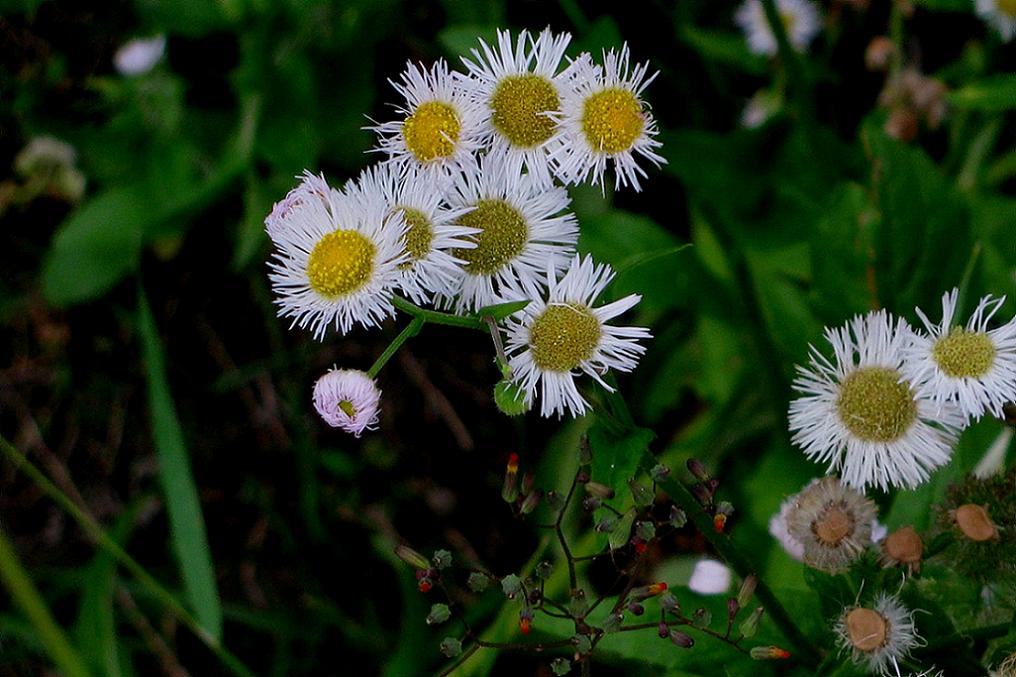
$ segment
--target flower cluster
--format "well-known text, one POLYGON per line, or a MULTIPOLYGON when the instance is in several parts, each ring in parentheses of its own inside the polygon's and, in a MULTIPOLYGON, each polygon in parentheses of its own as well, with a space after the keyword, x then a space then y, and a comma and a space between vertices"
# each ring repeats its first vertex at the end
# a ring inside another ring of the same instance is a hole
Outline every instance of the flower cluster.
MULTIPOLYGON (((573 377, 584 372, 607 388, 601 376, 609 369, 631 371, 645 349, 637 341, 650 337, 647 329, 610 326, 606 323, 637 304, 641 297, 632 295, 600 307, 594 302, 615 275, 611 269, 575 252, 580 227, 570 208, 566 186, 583 182, 604 186, 609 164, 617 186, 638 189, 646 173, 639 160, 661 164, 656 124, 642 94, 654 77, 646 64, 631 64, 627 46, 605 52, 599 64, 586 52, 572 60, 565 55, 571 36, 546 30, 539 34, 498 32, 496 44, 481 43, 464 62, 465 72, 453 72, 443 60, 428 67, 411 63, 393 85, 402 99, 395 120, 373 124, 384 159, 339 190, 311 172, 271 211, 264 224, 275 248, 270 275, 280 315, 322 339, 330 327, 344 335, 355 326, 376 327, 399 307, 420 319, 423 305, 478 318, 491 306, 522 300, 530 304, 501 322, 509 347, 502 368, 527 408, 540 390, 542 415, 581 414, 589 407, 577 389, 573 377)), ((376 409, 357 413, 321 411, 324 420, 357 434, 376 420, 376 409)), ((322 384, 340 383, 339 375, 323 376, 314 400, 319 409, 339 397, 322 384)))
POLYGON ((789 405, 789 424, 793 440, 811 458, 829 463, 829 469, 839 471, 844 483, 855 488, 900 486, 912 488, 925 481, 932 471, 948 462, 959 432, 973 419, 978 419, 987 412, 1001 417, 1003 404, 1016 400, 1016 318, 992 330, 988 325, 1005 300, 984 296, 965 325, 955 324, 958 289, 942 295, 942 322, 934 324, 917 308, 925 330, 915 330, 905 321, 882 310, 856 317, 841 328, 827 329, 825 335, 834 350, 832 362, 812 346, 809 368, 800 367, 793 387, 803 395, 789 405))

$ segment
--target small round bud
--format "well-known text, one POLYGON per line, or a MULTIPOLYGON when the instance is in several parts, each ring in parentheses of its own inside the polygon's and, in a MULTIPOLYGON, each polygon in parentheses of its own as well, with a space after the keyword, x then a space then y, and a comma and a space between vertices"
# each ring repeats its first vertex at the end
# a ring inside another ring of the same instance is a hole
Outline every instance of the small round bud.
POLYGON ((677 646, 681 648, 690 648, 694 646, 694 639, 687 634, 676 630, 670 630, 669 635, 670 641, 677 646))
POLYGON ((426 623, 429 625, 436 625, 444 623, 450 618, 451 614, 449 607, 445 604, 441 603, 437 603, 432 605, 431 609, 426 618, 426 623))
POLYGON ((459 656, 462 652, 462 645, 459 639, 452 637, 445 637, 440 644, 440 650, 443 655, 449 658, 453 658, 459 656))
POLYGON ((544 560, 535 566, 534 572, 535 576, 542 580, 548 580, 553 570, 553 565, 550 561, 544 560))
POLYGON ((421 577, 418 582, 418 590, 422 593, 428 593, 433 587, 433 582, 430 578, 426 577, 421 577))
POLYGON ((572 668, 571 662, 565 658, 559 657, 552 660, 550 664, 550 667, 554 675, 560 677, 569 673, 572 668))
POLYGON ((534 616, 532 608, 528 606, 524 606, 519 613, 519 627, 522 634, 527 635, 530 633, 534 616))
POLYGON ((694 458, 690 458, 686 463, 687 468, 696 479, 700 481, 707 481, 710 476, 702 462, 694 458))
POLYGON ((589 481, 585 483, 585 490, 590 496, 600 500, 608 500, 614 498, 615 494, 613 489, 603 484, 597 482, 589 481))
POLYGON ((693 612, 693 626, 700 628, 705 628, 709 626, 712 620, 712 615, 709 610, 700 607, 693 612))
POLYGON ((654 482, 659 483, 671 476, 671 471, 668 466, 661 464, 657 464, 650 470, 650 476, 654 482))
POLYGON ((867 69, 871 71, 886 71, 896 51, 891 39, 885 36, 876 36, 869 43, 865 51, 864 58, 867 69))
POLYGON ((964 537, 976 542, 982 542, 990 540, 997 540, 999 536, 997 527, 988 514, 984 506, 969 503, 960 506, 950 515, 964 537))
POLYGON ((666 639, 669 635, 669 627, 665 621, 660 621, 658 625, 658 634, 661 639, 666 639))
POLYGON ((655 499, 654 492, 635 480, 629 480, 628 485, 633 497, 635 505, 640 508, 648 507, 652 505, 655 499))
POLYGON ((607 615, 603 622, 603 629, 606 634, 614 633, 619 631, 624 619, 623 613, 612 613, 607 615))
POLYGON ((674 594, 668 591, 662 594, 660 598, 660 605, 663 610, 669 613, 677 614, 680 610, 680 605, 678 600, 674 594))
POLYGON ((532 605, 538 605, 541 601, 543 596, 541 591, 538 589, 533 589, 528 593, 527 598, 528 603, 532 605))
POLYGON ((431 565, 423 555, 409 547, 404 545, 398 545, 395 549, 395 553, 398 558, 407 564, 417 569, 426 569, 431 565))
POLYGON ((509 574, 501 579, 502 590, 508 599, 515 599, 522 591, 522 581, 516 574, 509 574))
POLYGON ((585 511, 590 512, 594 511, 601 507, 602 503, 600 499, 592 496, 585 498, 582 502, 582 506, 585 511))
POLYGON ((647 542, 656 537, 656 528, 653 522, 649 521, 640 521, 636 523, 635 534, 637 538, 647 542))
POLYGON ((585 634, 576 634, 571 638, 571 642, 575 648, 575 653, 579 656, 585 655, 592 651, 592 642, 589 636, 585 634))
POLYGON ((507 416, 512 417, 518 416, 528 411, 531 406, 531 402, 526 401, 524 389, 510 379, 503 379, 494 386, 493 396, 495 403, 499 411, 507 416))
POLYGON ((432 559, 435 568, 442 570, 448 568, 452 563, 452 556, 449 551, 442 549, 435 552, 432 559))
POLYGON ((617 518, 612 515, 606 515, 598 521, 594 528, 598 533, 606 533, 612 531, 615 527, 617 523, 617 518))
POLYGON ((684 527, 687 522, 687 517, 684 511, 675 505, 672 505, 668 519, 669 524, 673 527, 677 529, 684 527))
POLYGON ((569 603, 569 611, 575 616, 581 616, 585 614, 588 608, 588 604, 586 598, 586 594, 584 590, 580 588, 571 591, 569 603))
POLYGON ((780 660, 789 658, 791 654, 785 650, 775 646, 759 646, 750 648, 750 655, 753 660, 780 660))
POLYGON ((645 613, 645 609, 644 605, 639 602, 635 601, 630 601, 627 606, 628 611, 637 616, 641 616, 645 613))
POLYGON ((871 609, 857 607, 848 612, 845 618, 847 636, 851 645, 862 652, 869 653, 885 645, 889 630, 886 620, 880 613, 871 609))
POLYGON ((480 572, 472 572, 468 577, 467 582, 467 586, 474 592, 480 593, 486 590, 490 586, 491 578, 487 574, 480 572))

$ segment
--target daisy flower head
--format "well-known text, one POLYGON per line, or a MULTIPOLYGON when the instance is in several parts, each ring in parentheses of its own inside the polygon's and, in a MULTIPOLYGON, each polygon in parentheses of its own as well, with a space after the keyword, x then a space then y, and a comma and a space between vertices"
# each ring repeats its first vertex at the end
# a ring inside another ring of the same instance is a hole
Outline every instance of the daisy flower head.
POLYGON ((830 573, 844 572, 872 542, 872 527, 877 514, 876 505, 862 494, 844 485, 834 476, 827 476, 814 481, 799 493, 790 499, 790 506, 785 515, 786 532, 790 539, 800 545, 803 561, 811 567, 830 573))
POLYGON ((481 145, 499 153, 505 153, 507 160, 514 170, 521 171, 523 165, 540 183, 549 184, 552 178, 546 150, 558 137, 558 123, 554 118, 560 111, 562 94, 570 78, 571 67, 561 68, 565 52, 572 36, 567 33, 555 34, 548 28, 535 37, 523 29, 513 42, 510 31, 497 31, 497 46, 491 46, 480 40, 480 49, 472 49, 472 59, 462 58, 469 73, 459 77, 463 87, 483 112, 483 129, 481 145))
POLYGON ((481 120, 479 107, 466 95, 450 72, 445 61, 439 59, 428 71, 421 65, 409 62, 398 83, 391 80, 392 85, 404 99, 404 103, 395 107, 401 118, 371 127, 380 136, 377 149, 387 154, 389 159, 401 166, 411 166, 435 175, 447 175, 475 163, 474 153, 480 148, 479 137, 481 120))
POLYGON ((274 205, 272 210, 265 220, 265 230, 273 242, 278 242, 281 235, 287 228, 287 224, 298 219, 299 212, 305 212, 307 218, 315 218, 315 213, 320 218, 322 208, 330 218, 332 207, 332 194, 333 190, 327 183, 323 175, 315 175, 306 170, 300 178, 300 183, 288 193, 283 199, 274 205))
POLYGON ((513 380, 520 386, 527 405, 531 404, 539 388, 542 416, 561 415, 567 410, 575 416, 582 415, 589 406, 576 387, 575 375, 586 373, 608 390, 612 390, 600 376, 610 369, 627 372, 634 369, 646 348, 638 342, 651 337, 648 329, 639 327, 617 327, 606 324, 641 301, 640 295, 630 295, 609 304, 594 307, 593 303, 615 275, 607 264, 595 264, 591 257, 580 258, 577 254, 560 280, 552 268, 547 267, 548 291, 546 300, 535 298, 525 308, 506 320, 507 344, 506 349, 513 380))
POLYGON ((832 362, 812 346, 809 368, 798 366, 793 388, 801 394, 789 406, 789 428, 793 433, 792 440, 808 457, 820 462, 828 462, 831 470, 838 470, 844 483, 861 490, 870 485, 885 489, 890 486, 914 487, 927 479, 931 471, 949 461, 958 430, 965 423, 962 414, 952 406, 938 406, 931 400, 918 394, 903 374, 904 349, 912 331, 903 319, 896 320, 883 309, 855 318, 842 327, 825 330, 825 337, 833 347, 834 357, 832 362))
POLYGON ((954 289, 942 296, 942 321, 934 325, 920 309, 915 309, 926 329, 928 334, 913 332, 905 353, 904 373, 917 387, 920 393, 929 397, 938 405, 953 404, 966 416, 978 419, 987 411, 998 417, 1003 417, 1002 408, 1005 403, 1016 400, 1016 318, 995 329, 988 330, 988 324, 1006 298, 993 299, 990 295, 982 298, 965 326, 954 324, 959 289, 954 289))
POLYGON ((530 175, 522 175, 508 164, 503 153, 490 153, 482 158, 478 168, 461 173, 444 199, 453 210, 469 210, 456 219, 457 224, 478 231, 466 238, 475 246, 452 250, 452 255, 466 263, 455 294, 444 295, 441 301, 444 306, 454 306, 457 312, 471 311, 500 301, 534 297, 540 294, 548 264, 559 271, 574 250, 578 235, 578 224, 573 214, 566 212, 571 200, 564 188, 540 184, 530 175), (509 299, 503 298, 502 293, 509 288, 522 295, 509 299))
POLYGON ((640 190, 639 177, 647 177, 646 171, 635 161, 638 154, 658 166, 667 161, 655 151, 662 145, 656 138, 658 130, 648 105, 643 99, 644 90, 657 75, 648 75, 648 62, 631 67, 627 43, 619 50, 604 51, 602 67, 587 57, 576 60, 569 69, 569 86, 564 90, 559 118, 561 141, 549 153, 556 175, 566 183, 580 183, 591 177, 594 186, 602 181, 609 160, 614 167, 616 188, 630 184, 636 191, 640 190))
POLYGON ((443 192, 437 177, 413 168, 400 169, 392 163, 381 163, 364 170, 356 180, 346 185, 345 192, 354 201, 369 204, 378 198, 384 203, 386 221, 404 221, 406 228, 404 247, 405 261, 398 266, 399 280, 395 287, 416 303, 430 303, 434 294, 451 295, 461 283, 464 261, 453 256, 451 251, 455 249, 463 250, 475 247, 475 242, 468 237, 480 232, 474 228, 458 225, 456 221, 468 212, 467 208, 449 209, 443 203, 443 192))
POLYGON ((870 672, 885 676, 900 674, 899 661, 907 657, 914 648, 924 645, 924 641, 917 632, 913 617, 914 612, 906 608, 896 596, 880 592, 868 606, 854 606, 844 609, 835 623, 834 629, 839 647, 850 652, 852 661, 870 672))
MULTIPOLYGON (((776 6, 789 42, 796 51, 801 52, 805 50, 821 29, 821 17, 815 5, 809 0, 777 0, 776 6)), ((771 29, 760 0, 746 0, 735 13, 735 21, 746 35, 749 49, 754 53, 766 56, 775 56, 778 51, 777 40, 771 29)))
POLYGON ((383 200, 358 201, 330 189, 327 200, 307 200, 288 212, 284 226, 276 233, 274 259, 269 262, 270 277, 281 317, 292 317, 292 325, 311 329, 316 339, 322 339, 327 328, 332 325, 344 335, 356 322, 365 327, 375 326, 394 312, 391 299, 392 289, 399 281, 399 266, 409 260, 404 251, 406 225, 400 214, 394 216, 386 215, 383 200))
POLYGON ((377 426, 380 397, 381 393, 376 384, 366 373, 358 370, 340 369, 333 368, 318 379, 313 388, 313 403, 317 412, 328 425, 340 428, 359 438, 365 429, 375 430, 377 426))
POLYGON ((976 11, 979 16, 993 26, 1001 36, 1004 41, 1009 42, 1016 36, 1016 0, 976 0, 976 11))

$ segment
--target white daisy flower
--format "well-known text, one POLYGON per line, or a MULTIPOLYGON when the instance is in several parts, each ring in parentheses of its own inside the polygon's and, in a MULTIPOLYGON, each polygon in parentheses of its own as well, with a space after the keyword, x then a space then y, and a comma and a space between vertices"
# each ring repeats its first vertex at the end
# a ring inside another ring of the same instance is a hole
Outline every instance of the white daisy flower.
POLYGON ((136 38, 122 45, 116 52, 113 57, 114 66, 121 75, 130 76, 138 76, 150 72, 164 56, 166 47, 166 35, 159 34, 148 38, 136 38))
POLYGON ((942 321, 935 326, 920 309, 915 309, 929 334, 912 332, 910 344, 905 348, 903 373, 917 388, 920 393, 929 397, 938 405, 954 404, 967 416, 978 419, 987 411, 1001 418, 1003 404, 1016 400, 1016 318, 993 330, 988 330, 988 324, 1006 298, 994 299, 989 295, 981 299, 965 327, 953 324, 959 289, 954 289, 942 296, 942 321))
POLYGON ((562 269, 573 252, 578 236, 578 225, 574 215, 565 211, 571 202, 565 188, 541 185, 529 175, 521 175, 505 162, 504 155, 491 153, 482 158, 478 169, 461 173, 445 199, 453 210, 470 210, 457 219, 458 224, 479 231, 469 239, 475 243, 473 248, 453 250, 452 255, 466 262, 456 298, 446 294, 441 301, 446 306, 454 305, 457 312, 470 311, 505 300, 500 294, 509 287, 522 295, 514 298, 528 298, 539 295, 549 262, 556 271, 562 269))
POLYGON ((322 175, 315 175, 306 169, 304 173, 300 178, 300 184, 294 188, 280 201, 274 205, 272 210, 265 220, 265 229, 271 240, 277 243, 280 237, 287 229, 287 225, 295 219, 294 215, 300 212, 311 203, 316 203, 317 207, 310 211, 322 208, 330 214, 333 189, 328 184, 322 175))
POLYGON ((569 69, 569 86, 563 92, 559 120, 562 141, 551 149, 550 158, 557 176, 566 183, 581 183, 589 177, 596 186, 603 178, 609 160, 616 174, 616 187, 630 184, 636 191, 640 190, 639 177, 647 177, 646 171, 636 163, 635 154, 640 155, 658 166, 667 161, 655 151, 662 145, 656 138, 658 131, 655 121, 642 97, 643 92, 657 75, 647 76, 648 63, 630 67, 628 47, 626 43, 618 53, 613 50, 604 53, 602 67, 593 63, 589 57, 577 59, 569 69))
POLYGON ((976 11, 979 16, 993 26, 999 33, 1004 41, 1011 41, 1016 35, 1016 0, 976 0, 976 11))
MULTIPOLYGON (((815 5, 808 0, 777 0, 777 8, 790 44, 796 51, 801 52, 805 50, 821 29, 821 18, 815 5)), ((754 53, 767 56, 775 56, 778 51, 778 44, 769 24, 760 0, 746 0, 735 13, 735 21, 745 33, 749 48, 754 53)))
POLYGON ((830 573, 844 572, 872 542, 872 528, 877 512, 875 504, 861 493, 842 485, 835 476, 827 476, 813 482, 792 498, 792 503, 786 514, 786 528, 788 536, 801 545, 802 560, 811 567, 830 573))
POLYGON ((358 370, 340 369, 334 368, 317 380, 313 390, 313 403, 317 412, 328 425, 340 428, 359 438, 365 429, 375 430, 377 426, 380 397, 381 393, 376 384, 366 373, 358 370))
POLYGON ((582 415, 589 406, 574 384, 577 372, 585 372, 608 390, 613 390, 600 378, 609 368, 627 372, 633 370, 646 348, 637 341, 650 338, 649 329, 637 327, 616 327, 605 324, 636 305, 642 298, 638 295, 631 295, 603 306, 592 307, 595 300, 615 276, 606 264, 595 264, 590 256, 580 259, 576 254, 566 273, 558 280, 553 270, 548 270, 548 299, 533 298, 528 306, 506 320, 507 352, 513 380, 520 386, 527 405, 531 403, 539 385, 542 416, 561 415, 568 409, 575 416, 582 415))
POLYGON ((434 294, 452 295, 462 282, 464 261, 453 256, 450 250, 474 248, 476 243, 468 237, 477 234, 479 230, 454 223, 468 212, 468 208, 449 209, 443 203, 443 191, 435 177, 411 168, 402 171, 392 163, 383 163, 364 170, 356 180, 347 184, 344 190, 354 200, 367 203, 380 198, 383 202, 389 219, 398 211, 407 228, 404 249, 408 259, 399 266, 399 281, 396 287, 416 303, 430 303, 434 294))
POLYGON ((330 324, 345 335, 355 322, 367 327, 375 326, 394 313, 390 291, 399 281, 399 266, 409 260, 403 249, 406 226, 400 214, 387 216, 383 200, 356 201, 329 188, 327 199, 301 199, 296 207, 282 210, 284 227, 275 229, 275 257, 269 264, 280 317, 293 317, 291 326, 310 328, 317 339, 321 339, 330 324))
POLYGON ((481 112, 479 106, 467 96, 449 72, 446 62, 438 60, 429 71, 410 62, 401 77, 401 83, 390 82, 406 101, 395 108, 403 118, 371 127, 379 136, 378 149, 387 154, 390 160, 402 166, 412 166, 431 174, 446 175, 475 164, 474 153, 480 149, 481 112))
POLYGON ((914 487, 927 479, 931 471, 949 461, 958 430, 965 423, 962 414, 952 406, 938 406, 928 398, 920 396, 905 379, 902 371, 904 350, 911 330, 903 319, 895 320, 883 309, 854 319, 840 328, 826 329, 825 336, 832 346, 835 354, 833 363, 811 346, 810 369, 798 366, 793 388, 804 395, 790 403, 788 428, 794 433, 792 440, 812 459, 829 463, 830 470, 838 470, 844 483, 862 490, 870 484, 885 489, 889 486, 914 487))
POLYGON ((513 43, 509 30, 498 31, 495 48, 480 40, 481 50, 472 49, 473 59, 462 58, 470 74, 459 76, 464 88, 485 113, 481 145, 504 154, 512 170, 520 173, 523 167, 541 183, 551 183, 551 173, 546 151, 558 136, 558 124, 552 116, 560 112, 561 100, 570 78, 570 68, 560 69, 571 35, 567 33, 553 34, 548 27, 535 39, 524 29, 513 43))
POLYGON ((842 649, 849 651, 853 662, 864 667, 868 671, 885 676, 900 675, 899 661, 908 656, 913 648, 925 645, 923 639, 918 635, 913 617, 914 612, 906 608, 897 597, 881 592, 869 606, 855 606, 845 609, 837 620, 834 628, 838 643, 842 649))

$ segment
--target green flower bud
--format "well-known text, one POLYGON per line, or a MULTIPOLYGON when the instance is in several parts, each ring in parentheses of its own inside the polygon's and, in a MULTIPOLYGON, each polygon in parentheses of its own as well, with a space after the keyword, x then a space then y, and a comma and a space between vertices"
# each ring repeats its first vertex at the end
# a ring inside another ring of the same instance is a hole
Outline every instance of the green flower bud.
POLYGON ((440 650, 443 655, 449 658, 453 658, 460 655, 462 652, 462 645, 459 639, 452 637, 445 637, 440 644, 440 650))
POLYGON ((432 605, 431 609, 426 618, 426 623, 429 625, 436 625, 444 623, 449 619, 451 614, 448 605, 441 603, 437 603, 432 605))
POLYGON ((502 590, 508 599, 515 599, 522 591, 522 583, 520 578, 514 574, 510 574, 501 579, 502 590))
POLYGON ((449 551, 442 549, 435 552, 432 559, 434 567, 440 570, 446 569, 448 567, 452 565, 452 556, 449 551))

